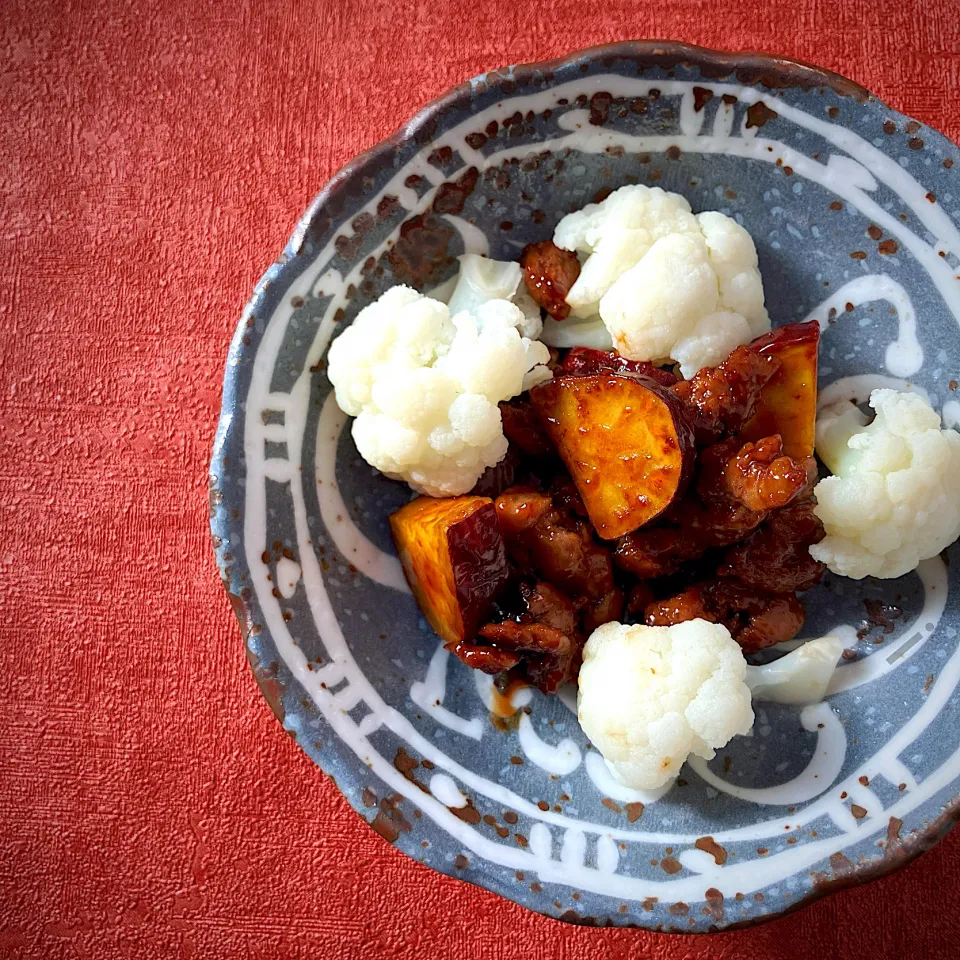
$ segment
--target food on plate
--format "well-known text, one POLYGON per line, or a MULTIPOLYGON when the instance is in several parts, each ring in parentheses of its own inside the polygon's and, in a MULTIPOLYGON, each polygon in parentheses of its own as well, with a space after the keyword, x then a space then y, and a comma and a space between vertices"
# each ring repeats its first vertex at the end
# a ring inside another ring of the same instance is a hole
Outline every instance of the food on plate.
POLYGON ((599 204, 591 204, 561 219, 554 233, 555 246, 587 256, 566 301, 577 319, 602 319, 618 352, 628 359, 654 361, 670 358, 677 361, 685 378, 701 368, 717 364, 736 347, 770 330, 754 243, 746 229, 721 213, 708 212, 695 216, 683 196, 640 185, 620 187, 599 204))
POLYGON ((745 422, 753 417, 763 389, 779 370, 779 360, 774 356, 760 353, 740 345, 715 367, 703 368, 690 378, 679 381, 673 389, 691 408, 695 428, 699 441, 703 442, 739 432, 745 422))
POLYGON ((798 648, 778 659, 761 665, 747 665, 746 682, 754 698, 777 703, 801 706, 821 702, 827 692, 828 687, 844 648, 844 641, 839 637, 827 636, 808 641, 798 648))
POLYGON ((815 512, 824 525, 826 536, 810 548, 811 555, 836 573, 856 579, 865 577, 896 578, 916 568, 920 561, 937 555, 960 536, 960 434, 951 429, 942 430, 940 416, 917 394, 881 389, 872 392, 869 402, 876 415, 871 423, 852 412, 852 404, 826 410, 817 430, 817 448, 825 462, 833 465, 834 475, 821 480, 814 489, 817 500, 815 512))
POLYGON ((609 371, 614 372, 620 371, 640 374, 655 380, 662 385, 670 387, 678 381, 678 377, 667 370, 645 361, 629 360, 613 351, 600 350, 581 346, 570 349, 559 367, 563 372, 580 375, 591 375, 609 371))
POLYGON ((506 299, 491 299, 451 317, 449 307, 405 286, 396 286, 360 312, 352 324, 330 346, 327 371, 341 409, 355 418, 351 432, 362 458, 388 476, 406 480, 416 491, 439 497, 469 492, 484 471, 504 458, 508 449, 497 404, 552 376, 546 365, 550 353, 544 344, 521 335, 521 328, 528 322, 520 308, 506 299))
POLYGON ((679 594, 649 604, 645 610, 645 623, 656 626, 666 626, 696 620, 723 624, 745 653, 752 653, 769 646, 792 639, 799 631, 804 621, 803 608, 794 593, 771 593, 748 586, 732 578, 714 578, 692 584, 679 594))
POLYGON ((823 699, 844 646, 837 636, 808 641, 775 661, 757 665, 744 659, 795 639, 806 621, 802 595, 830 571, 855 578, 901 576, 960 537, 960 439, 918 395, 878 389, 871 395, 872 421, 852 402, 816 410, 820 326, 812 321, 770 329, 753 240, 741 226, 717 212, 694 215, 685 199, 655 188, 629 186, 560 220, 552 239, 527 245, 517 263, 464 254, 448 304, 396 286, 360 313, 330 348, 328 368, 339 406, 352 417, 356 447, 367 462, 423 494, 391 515, 390 524, 403 568, 421 610, 448 650, 471 668, 554 695, 565 684, 579 683, 579 721, 616 776, 629 786, 651 790, 673 778, 688 755, 706 758, 752 724, 751 696, 796 706, 823 699), (833 475, 819 481, 814 448, 833 475))
POLYGON ((562 320, 569 316, 570 306, 567 300, 568 293, 575 283, 580 272, 580 264, 575 254, 560 248, 550 240, 528 245, 522 252, 520 265, 523 269, 527 290, 532 299, 556 320, 562 320))
MULTIPOLYGON (((700 449, 697 456, 698 476, 695 489, 680 501, 658 522, 627 535, 618 542, 615 559, 621 567, 639 577, 647 579, 669 576, 691 561, 697 560, 712 550, 744 542, 767 520, 777 515, 772 509, 755 509, 743 502, 742 492, 755 477, 743 476, 743 470, 753 470, 755 463, 739 446, 739 438, 733 437, 700 449)), ((812 495, 814 476, 812 458, 798 463, 788 459, 786 469, 774 476, 768 476, 766 485, 782 508, 795 502, 802 503, 812 495)), ((771 549, 788 555, 789 545, 782 542, 786 528, 779 525, 771 528, 765 539, 772 539, 771 549)), ((823 533, 815 517, 812 525, 802 529, 811 544, 823 533)), ((775 569, 766 574, 768 583, 782 583, 782 575, 775 569)), ((743 562, 739 568, 754 576, 755 563, 743 562)), ((772 591, 780 592, 794 588, 783 586, 772 591)), ((808 586, 820 580, 817 575, 808 586)))
POLYGON ((810 457, 814 451, 817 408, 817 381, 820 328, 818 322, 809 322, 785 325, 754 341, 751 347, 763 355, 775 357, 779 362, 779 369, 761 390, 753 415, 741 428, 740 435, 746 440, 757 440, 776 434, 781 437, 785 454, 795 457, 810 457))
POLYGON ((421 610, 435 632, 447 643, 457 643, 473 637, 482 623, 491 613, 493 602, 510 578, 504 542, 493 503, 489 498, 474 496, 440 499, 420 496, 391 515, 390 526, 401 563, 421 610))
POLYGON ((621 782, 636 789, 654 789, 673 779, 690 754, 710 760, 735 735, 748 733, 754 720, 750 691, 745 681, 747 665, 740 648, 723 625, 693 620, 665 627, 608 623, 594 632, 585 645, 579 678, 578 717, 580 724, 621 782))
POLYGON ((683 404, 671 391, 652 379, 639 374, 611 372, 584 376, 557 376, 529 391, 531 402, 577 487, 590 520, 602 539, 614 539, 631 531, 661 514, 683 491, 692 473, 694 457, 694 436, 683 404))
POLYGON ((825 532, 822 524, 814 511, 812 500, 806 500, 773 512, 756 530, 740 543, 727 549, 718 572, 723 576, 734 577, 744 584, 772 593, 808 590, 821 580, 825 565, 812 557, 809 548, 823 539, 825 532))
POLYGON ((518 328, 523 336, 531 340, 537 339, 543 330, 539 307, 522 284, 522 275, 520 265, 512 261, 498 261, 474 254, 466 254, 458 257, 459 267, 456 284, 447 304, 451 318, 462 311, 471 313, 490 300, 508 300, 521 309, 524 319, 518 328))

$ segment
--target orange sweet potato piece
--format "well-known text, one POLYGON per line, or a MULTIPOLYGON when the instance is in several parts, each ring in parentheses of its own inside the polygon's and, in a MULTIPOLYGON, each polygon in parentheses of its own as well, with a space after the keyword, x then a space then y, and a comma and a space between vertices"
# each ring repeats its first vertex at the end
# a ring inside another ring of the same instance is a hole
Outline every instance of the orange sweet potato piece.
POLYGON ((493 600, 509 579, 509 568, 504 542, 493 503, 490 498, 466 495, 446 500, 421 496, 390 515, 391 532, 407 579, 423 614, 437 634, 449 645, 474 638, 480 625, 490 619, 493 600))
POLYGON ((599 536, 608 540, 618 538, 657 517, 686 488, 694 463, 694 433, 681 400, 667 388, 648 377, 634 374, 609 372, 588 376, 559 376, 530 390, 530 399, 576 485, 587 512, 599 536))
POLYGON ((751 348, 762 354, 775 356, 780 362, 780 368, 763 388, 753 416, 738 433, 742 441, 755 441, 777 434, 782 437, 784 454, 797 460, 813 455, 817 399, 817 375, 820 328, 816 321, 786 325, 752 342, 751 348))

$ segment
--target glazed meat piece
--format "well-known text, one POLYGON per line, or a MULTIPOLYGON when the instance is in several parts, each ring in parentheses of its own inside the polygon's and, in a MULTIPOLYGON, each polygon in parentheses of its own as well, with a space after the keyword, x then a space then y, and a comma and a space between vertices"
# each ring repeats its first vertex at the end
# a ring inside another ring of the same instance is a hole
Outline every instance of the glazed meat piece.
POLYGON ((583 375, 591 375, 606 371, 621 371, 632 372, 647 376, 665 386, 671 386, 679 380, 674 374, 645 361, 630 360, 613 351, 603 351, 585 347, 574 347, 568 353, 561 366, 562 372, 583 375))
POLYGON ((665 626, 697 618, 724 624, 746 654, 794 638, 804 623, 804 611, 793 593, 769 594, 732 579, 715 579, 692 585, 675 596, 648 605, 645 612, 645 623, 655 626, 665 626))
POLYGON ((480 636, 489 641, 499 650, 520 655, 518 659, 518 665, 526 679, 547 694, 554 693, 567 678, 574 651, 573 641, 565 633, 541 623, 519 623, 510 619, 499 623, 490 623, 481 628, 480 636))
POLYGON ((704 597, 704 584, 694 584, 677 594, 665 599, 648 603, 644 611, 644 621, 650 626, 668 626, 695 619, 703 619, 712 622, 720 622, 721 616, 704 597))
POLYGON ((780 361, 771 354, 762 354, 740 345, 728 358, 716 367, 701 369, 693 378, 676 383, 671 389, 691 408, 698 442, 709 442, 730 433, 736 433, 745 422, 752 417, 763 388, 779 369, 780 361))
POLYGON ((566 595, 546 582, 539 582, 532 586, 525 584, 521 585, 520 592, 528 611, 521 616, 521 622, 535 622, 544 624, 573 637, 577 631, 577 613, 573 603, 566 595))
MULTIPOLYGON (((745 604, 745 609, 731 610, 731 615, 736 617, 739 628, 731 631, 745 653, 751 653, 794 638, 802 628, 805 618, 803 607, 794 594, 766 595, 757 593, 754 599, 740 602, 745 604)), ((726 622, 729 628, 730 618, 726 622)))
POLYGON ((779 436, 772 436, 755 443, 740 444, 739 438, 733 437, 702 449, 699 455, 700 471, 697 484, 698 497, 709 507, 744 507, 752 513, 761 513, 782 507, 795 500, 809 495, 816 480, 816 462, 811 456, 798 461, 782 454, 782 444, 779 436))
POLYGON ((640 529, 620 539, 613 556, 618 566, 641 579, 651 579, 672 574, 685 562, 701 555, 707 548, 691 536, 690 527, 655 527, 640 529))
POLYGON ((538 521, 545 513, 553 509, 553 502, 548 495, 523 487, 515 487, 509 489, 496 498, 495 503, 496 514, 503 534, 508 541, 515 540, 538 521))
POLYGON ((808 589, 821 580, 825 568, 823 564, 813 559, 808 552, 809 545, 820 542, 825 534, 823 526, 813 511, 813 503, 806 501, 774 512, 748 540, 728 550, 718 571, 721 576, 731 576, 752 587, 777 593, 808 589))
POLYGON ((520 593, 525 609, 518 617, 484 625, 475 641, 460 643, 450 648, 465 664, 490 674, 497 674, 508 671, 548 693, 552 693, 578 670, 583 638, 577 628, 577 612, 572 601, 556 588, 545 582, 538 582, 533 586, 521 584, 520 593))
POLYGON ((511 489, 496 499, 495 506, 510 557, 523 573, 536 575, 573 597, 583 597, 594 603, 606 597, 614 588, 611 552, 597 543, 587 522, 562 513, 548 496, 529 490, 511 489))
POLYGON ((555 451, 547 435, 543 430, 539 419, 528 399, 524 397, 517 397, 508 401, 502 401, 499 405, 503 432, 512 447, 531 457, 546 457, 555 456, 555 451))
POLYGON ((520 457, 515 448, 510 446, 503 460, 493 466, 487 468, 479 479, 471 492, 472 495, 493 498, 498 496, 505 490, 516 484, 518 471, 520 467, 520 457))
POLYGON ((520 261, 527 290, 537 304, 543 308, 556 320, 562 320, 569 316, 570 308, 566 301, 567 294, 579 276, 581 267, 575 253, 561 249, 550 240, 528 245, 523 250, 520 261))
POLYGON ((602 598, 584 609, 583 614, 583 631, 587 637, 600 626, 606 623, 620 620, 623 613, 625 602, 623 591, 614 588, 602 598))
POLYGON ((767 513, 754 511, 734 501, 723 503, 715 503, 708 506, 700 513, 693 513, 689 522, 692 532, 691 537, 701 543, 707 543, 709 548, 724 546, 740 541, 758 527, 766 517, 767 513))
MULTIPOLYGON (((518 619, 508 619, 498 623, 490 623, 481 628, 478 640, 487 640, 507 664, 512 656, 517 661, 508 665, 514 672, 546 693, 552 693, 571 676, 572 665, 576 662, 574 677, 579 665, 579 653, 584 639, 577 629, 577 615, 573 602, 549 583, 539 582, 533 586, 527 584, 521 585, 521 594, 526 610, 518 619)), ((498 659, 495 655, 491 660, 491 666, 498 659)))
POLYGON ((495 675, 511 669, 518 665, 521 659, 519 654, 510 652, 494 647, 466 641, 462 641, 448 647, 465 665, 491 675, 495 675))
POLYGON ((647 606, 653 603, 655 598, 652 588, 646 582, 640 582, 632 587, 626 605, 626 612, 631 615, 643 614, 647 606))
POLYGON ((783 445, 779 434, 756 442, 744 444, 736 454, 727 461, 724 471, 724 478, 727 491, 749 509, 755 511, 773 510, 784 507, 799 497, 804 490, 811 488, 816 479, 816 464, 812 456, 796 460, 783 454, 783 445))
POLYGON ((574 521, 563 523, 557 513, 547 513, 524 536, 534 569, 544 578, 572 596, 583 596, 593 601, 602 600, 614 588, 611 552, 595 543, 588 524, 574 521))

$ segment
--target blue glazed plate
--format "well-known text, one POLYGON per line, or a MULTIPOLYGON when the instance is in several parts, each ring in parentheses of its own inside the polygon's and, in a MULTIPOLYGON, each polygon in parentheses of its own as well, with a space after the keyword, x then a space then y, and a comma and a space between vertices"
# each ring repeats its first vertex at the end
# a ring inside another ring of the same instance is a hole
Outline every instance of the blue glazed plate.
POLYGON ((668 791, 645 795, 616 784, 579 729, 569 698, 516 693, 512 720, 493 722, 491 681, 448 657, 420 615, 392 550, 386 517, 409 498, 407 487, 381 477, 359 459, 324 374, 325 349, 361 308, 395 282, 430 290, 452 277, 463 251, 514 260, 527 242, 549 238, 559 217, 625 183, 651 183, 687 196, 695 211, 717 209, 744 223, 756 240, 770 313, 777 325, 815 316, 824 324, 820 371, 823 396, 865 397, 879 383, 923 390, 951 425, 960 420, 955 378, 960 377, 959 150, 940 134, 901 116, 849 81, 812 67, 754 54, 729 55, 671 43, 626 43, 476 77, 427 107, 398 133, 351 163, 325 187, 255 290, 231 345, 211 474, 212 527, 219 568, 240 622, 254 675, 283 725, 381 836, 435 870, 481 885, 541 913, 575 922, 698 932, 760 921, 901 865, 942 837, 960 811, 960 660, 956 546, 897 581, 828 579, 804 597, 808 637, 840 629, 849 643, 826 703, 803 710, 759 703, 753 735, 736 739, 710 763, 688 764, 668 791))

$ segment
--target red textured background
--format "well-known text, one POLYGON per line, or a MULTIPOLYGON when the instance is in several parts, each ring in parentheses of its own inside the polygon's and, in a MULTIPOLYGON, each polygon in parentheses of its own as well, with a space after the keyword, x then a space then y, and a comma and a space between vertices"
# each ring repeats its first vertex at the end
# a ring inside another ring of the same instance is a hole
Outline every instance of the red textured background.
POLYGON ((412 863, 375 835, 278 726, 254 684, 212 558, 207 529, 206 476, 227 345, 247 294, 321 184, 352 155, 387 135, 427 100, 470 75, 509 62, 551 57, 581 46, 630 37, 672 37, 730 49, 762 48, 818 63, 852 77, 899 109, 959 138, 960 24, 956 0, 734 2, 557 0, 549 4, 453 0, 404 4, 351 0, 89 2, 4 0, 0 13, 0 657, 0 956, 39 958, 421 958, 425 960, 643 958, 954 957, 960 932, 960 832, 900 874, 752 931, 697 939, 566 927, 412 863))

